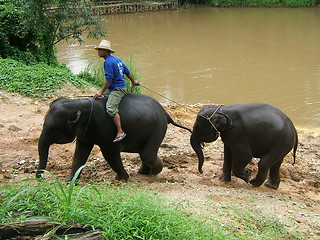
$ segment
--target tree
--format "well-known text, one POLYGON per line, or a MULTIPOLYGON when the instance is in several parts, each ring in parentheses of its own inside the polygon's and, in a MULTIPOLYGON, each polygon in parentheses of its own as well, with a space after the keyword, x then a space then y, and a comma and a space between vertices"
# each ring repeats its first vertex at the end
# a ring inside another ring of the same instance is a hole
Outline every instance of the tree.
POLYGON ((36 38, 35 33, 33 33, 31 29, 23 25, 24 13, 22 10, 18 9, 11 3, 7 0, 0 0, 0 57, 5 58, 10 57, 23 59, 23 55, 24 57, 32 59, 31 55, 36 56, 37 50, 37 45, 35 39, 36 38))
MULTIPOLYGON (((105 35, 103 19, 101 16, 94 16, 92 12, 92 1, 84 0, 5 0, 5 2, 10 2, 21 12, 23 17, 20 17, 20 25, 19 29, 28 29, 28 32, 32 33, 32 38, 27 40, 30 47, 36 46, 39 54, 40 54, 43 61, 49 64, 57 62, 54 52, 55 44, 61 41, 67 41, 71 39, 80 43, 84 42, 83 37, 85 35, 90 38, 97 38, 105 35)), ((15 34, 17 38, 21 37, 21 33, 19 32, 15 34)), ((11 26, 12 28, 17 26, 11 26)))

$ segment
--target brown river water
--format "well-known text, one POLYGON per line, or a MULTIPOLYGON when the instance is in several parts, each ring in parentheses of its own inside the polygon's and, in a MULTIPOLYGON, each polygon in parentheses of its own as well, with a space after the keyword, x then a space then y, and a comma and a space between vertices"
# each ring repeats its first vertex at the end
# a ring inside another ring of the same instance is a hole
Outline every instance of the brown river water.
MULTIPOLYGON (((285 112, 293 121, 296 126, 302 128, 309 128, 319 131, 320 125, 320 8, 303 8, 297 9, 275 8, 229 8, 195 7, 195 8, 167 11, 111 15, 105 16, 106 20, 107 37, 111 42, 112 48, 116 51, 115 55, 123 59, 133 58, 141 79, 141 83, 156 92, 176 102, 184 104, 195 104, 199 103, 222 104, 265 102, 276 106, 285 112)), ((98 59, 94 46, 98 45, 101 39, 86 39, 83 45, 62 43, 57 46, 59 61, 65 63, 75 73, 82 71, 89 63, 102 64, 102 59, 98 59)), ((145 94, 152 96, 162 103, 166 104, 170 101, 147 90, 143 90, 145 94)))

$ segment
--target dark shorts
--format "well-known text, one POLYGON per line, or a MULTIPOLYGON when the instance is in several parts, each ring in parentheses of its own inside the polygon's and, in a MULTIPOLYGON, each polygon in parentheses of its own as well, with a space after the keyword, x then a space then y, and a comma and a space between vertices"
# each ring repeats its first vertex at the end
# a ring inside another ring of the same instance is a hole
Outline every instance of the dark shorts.
POLYGON ((120 102, 125 94, 127 93, 126 88, 120 88, 113 91, 106 91, 104 95, 108 96, 108 100, 106 103, 106 111, 110 117, 112 117, 118 113, 118 110, 120 102))

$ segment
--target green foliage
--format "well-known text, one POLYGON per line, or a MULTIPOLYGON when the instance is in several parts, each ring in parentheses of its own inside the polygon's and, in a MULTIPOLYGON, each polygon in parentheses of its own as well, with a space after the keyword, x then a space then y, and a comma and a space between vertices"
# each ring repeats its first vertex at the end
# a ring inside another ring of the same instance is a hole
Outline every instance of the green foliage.
POLYGON ((0 185, 0 223, 24 220, 31 217, 45 217, 56 218, 62 221, 70 221, 94 226, 100 226, 105 239, 163 239, 186 240, 201 239, 205 240, 234 239, 308 239, 309 236, 296 232, 290 232, 272 215, 265 216, 260 212, 233 201, 224 208, 211 206, 210 202, 200 210, 201 216, 195 215, 193 210, 174 203, 167 199, 162 198, 158 195, 130 184, 113 184, 109 182, 105 182, 98 184, 76 184, 77 176, 85 166, 83 166, 68 185, 62 182, 52 174, 46 171, 53 179, 37 181, 31 180, 22 182, 12 186, 0 185), (220 216, 226 216, 226 222, 221 222, 214 220, 220 216))
MULTIPOLYGON (((141 76, 140 76, 138 71, 138 67, 133 58, 131 57, 128 58, 124 60, 124 61, 127 67, 129 68, 132 75, 136 81, 141 82, 141 76)), ((131 92, 137 93, 141 93, 142 91, 140 86, 134 86, 130 80, 126 77, 126 80, 127 90, 131 92)))
POLYGON ((81 79, 73 75, 73 73, 64 65, 48 65, 44 63, 33 64, 27 65, 23 63, 13 60, 9 59, 4 59, 0 58, 0 88, 3 88, 13 92, 18 92, 23 94, 27 96, 37 97, 39 98, 54 94, 58 88, 68 82, 78 87, 88 85, 88 83, 81 79))
MULTIPOLYGON (((103 85, 105 80, 105 78, 103 66, 101 63, 90 62, 82 72, 78 74, 78 77, 90 83, 94 86, 100 89, 103 85)), ((124 61, 127 67, 129 68, 132 75, 136 81, 141 82, 141 77, 139 74, 137 65, 134 61, 132 57, 130 57, 124 60, 124 61)), ((126 77, 125 76, 127 89, 130 92, 137 93, 141 93, 142 91, 140 86, 136 86, 132 85, 131 81, 126 77)))
MULTIPOLYGON (((80 197, 82 192, 88 187, 92 187, 92 189, 96 191, 97 196, 101 195, 96 187, 90 185, 86 185, 77 190, 77 194, 75 194, 75 188, 78 176, 79 176, 83 168, 84 168, 88 165, 84 165, 78 169, 68 186, 66 183, 59 180, 58 178, 48 171, 44 170, 44 172, 49 174, 53 181, 47 181, 41 178, 41 187, 32 185, 14 195, 6 204, 3 209, 0 213, 0 219, 5 217, 6 214, 11 217, 9 209, 11 208, 15 208, 16 201, 21 198, 23 194, 31 194, 27 192, 29 192, 33 195, 38 194, 38 191, 42 190, 43 186, 46 190, 46 195, 44 195, 55 202, 55 205, 59 206, 62 216, 72 215, 75 210, 75 205, 80 197)), ((27 179, 26 181, 40 181, 37 179, 27 179)), ((37 210, 32 210, 33 212, 37 210)))
POLYGON ((97 88, 101 88, 103 86, 105 79, 103 65, 100 63, 94 62, 92 62, 88 64, 84 70, 77 75, 77 76, 86 81, 89 82, 97 88))
POLYGON ((21 9, 17 9, 12 2, 8 0, 6 1, 0 1, 0 57, 5 58, 9 57, 26 62, 31 62, 40 60, 38 49, 35 37, 35 32, 27 26, 24 25, 24 13, 21 9))
MULTIPOLYGON (((21 93, 27 96, 41 98, 47 96, 54 95, 58 89, 66 83, 70 83, 79 88, 83 88, 86 86, 92 86, 100 89, 104 82, 104 72, 102 65, 100 64, 96 67, 88 66, 85 71, 84 71, 78 75, 74 75, 65 65, 49 65, 42 63, 25 64, 16 60, 0 58, 0 88, 8 91, 21 93)), ((137 69, 131 57, 126 63, 136 80, 141 81, 137 69)), ((139 86, 131 86, 131 82, 128 78, 127 81, 128 90, 137 93, 141 93, 141 90, 139 86)))
MULTIPOLYGON (((33 60, 42 61, 48 64, 56 64, 56 59, 54 49, 55 44, 63 40, 67 41, 71 39, 80 43, 84 42, 82 37, 97 38, 105 35, 103 20, 102 16, 93 16, 92 11, 92 2, 85 0, 0 0, 0 48, 0 56, 4 58, 11 57, 16 59, 20 55, 18 51, 31 53, 33 60)), ((27 59, 23 56, 22 60, 27 59)))
POLYGON ((27 217, 46 216, 59 219, 63 221, 70 221, 82 223, 89 225, 99 225, 106 239, 232 239, 216 227, 214 228, 203 220, 197 217, 192 216, 176 205, 170 206, 162 204, 164 200, 154 196, 141 189, 126 184, 122 185, 113 186, 107 183, 102 185, 76 186, 75 181, 71 182, 69 187, 57 180, 52 181, 43 180, 35 184, 29 183, 20 184, 20 186, 8 187, 0 187, 0 195, 3 199, 0 203, 0 223, 27 219, 27 217))
POLYGON ((218 7, 313 7, 318 5, 319 4, 319 0, 210 0, 210 4, 213 6, 218 7))
POLYGON ((281 1, 285 7, 313 7, 320 4, 320 1, 316 0, 283 0, 281 1))

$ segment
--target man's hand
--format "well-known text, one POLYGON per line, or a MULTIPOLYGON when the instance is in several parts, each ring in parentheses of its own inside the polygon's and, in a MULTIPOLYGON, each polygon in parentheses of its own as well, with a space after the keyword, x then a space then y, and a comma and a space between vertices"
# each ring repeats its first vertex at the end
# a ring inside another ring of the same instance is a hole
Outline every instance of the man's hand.
POLYGON ((100 91, 96 91, 98 92, 93 96, 94 101, 95 100, 102 96, 102 93, 100 91))
POLYGON ((134 80, 132 82, 133 85, 137 86, 141 85, 140 84, 138 81, 134 80))

